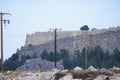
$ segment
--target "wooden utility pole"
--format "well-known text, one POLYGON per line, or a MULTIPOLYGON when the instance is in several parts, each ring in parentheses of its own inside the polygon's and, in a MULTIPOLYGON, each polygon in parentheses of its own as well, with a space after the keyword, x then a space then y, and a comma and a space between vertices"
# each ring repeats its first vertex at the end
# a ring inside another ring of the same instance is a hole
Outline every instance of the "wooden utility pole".
POLYGON ((57 55, 57 30, 61 30, 56 28, 54 29, 50 29, 53 30, 54 30, 54 51, 55 55, 54 59, 55 69, 57 65, 57 57, 56 59, 57 55))
POLYGON ((55 46, 54 44, 55 48, 54 46, 55 58, 55 68, 57 64, 56 62, 57 62, 56 58, 57 50, 57 43, 56 38, 57 40, 57 34, 56 33, 57 29, 55 29, 55 44, 54 42, 55 46))
POLYGON ((88 46, 86 46, 85 49, 85 69, 87 69, 88 65, 87 66, 88 62, 88 46))
POLYGON ((0 38, 1 42, 1 72, 5 71, 4 70, 3 57, 3 21, 6 26, 6 21, 9 25, 10 21, 8 20, 3 20, 3 15, 12 15, 9 13, 4 13, 0 12, 0 25, 1 29, 0 27, 1 31, 1 35, 0 36, 1 40, 0 38))

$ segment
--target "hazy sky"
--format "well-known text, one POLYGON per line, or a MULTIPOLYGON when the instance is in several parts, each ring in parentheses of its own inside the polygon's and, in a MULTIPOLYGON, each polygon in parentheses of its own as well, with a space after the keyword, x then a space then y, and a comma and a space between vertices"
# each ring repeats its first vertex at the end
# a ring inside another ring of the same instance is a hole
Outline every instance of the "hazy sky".
POLYGON ((8 58, 9 57, 14 53, 15 53, 17 48, 19 48, 25 44, 26 34, 30 34, 35 32, 38 31, 49 31, 49 28, 62 28, 62 30, 79 30, 80 27, 86 24, 87 25, 91 28, 95 28, 94 27, 101 29, 102 28, 107 28, 112 26, 116 26, 120 25, 120 0, 0 0, 0 12, 8 12, 12 14, 12 16, 4 16, 4 19, 9 19, 11 20, 11 24, 4 27, 4 58, 8 58))

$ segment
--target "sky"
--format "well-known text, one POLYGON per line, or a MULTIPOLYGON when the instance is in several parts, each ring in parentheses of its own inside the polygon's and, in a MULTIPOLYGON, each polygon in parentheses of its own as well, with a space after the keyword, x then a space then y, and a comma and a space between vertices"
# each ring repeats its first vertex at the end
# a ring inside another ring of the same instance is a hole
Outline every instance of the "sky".
POLYGON ((81 26, 86 25, 91 29, 94 28, 100 29, 105 28, 114 27, 120 25, 120 0, 0 0, 0 12, 10 13, 13 15, 4 15, 3 18, 5 19, 9 19, 11 24, 4 26, 3 30, 4 34, 4 59, 5 59, 9 58, 12 54, 16 52, 16 50, 22 48, 20 47, 25 45, 26 36, 27 34, 31 34, 37 32, 42 32, 49 31, 51 27, 52 28, 61 28, 63 32, 65 30, 69 31, 78 30, 79 30, 81 26))

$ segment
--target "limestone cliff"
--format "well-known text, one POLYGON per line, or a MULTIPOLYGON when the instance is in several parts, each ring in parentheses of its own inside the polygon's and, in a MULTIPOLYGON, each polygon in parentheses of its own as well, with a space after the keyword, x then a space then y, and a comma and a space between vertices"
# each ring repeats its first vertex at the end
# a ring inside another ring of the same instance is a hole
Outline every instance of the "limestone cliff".
MULTIPOLYGON (((27 34, 26 39, 25 47, 26 46, 30 44, 35 45, 43 44, 47 42, 55 40, 54 39, 54 32, 52 31, 53 32, 49 31, 47 32, 38 32, 31 34, 27 34)), ((81 35, 90 35, 99 34, 109 31, 116 31, 120 29, 120 27, 116 28, 104 29, 99 30, 87 31, 58 31, 57 34, 57 39, 65 38, 69 37, 73 37, 81 35)))
MULTIPOLYGON (((116 27, 116 28, 103 29, 99 30, 89 31, 61 31, 57 33, 57 47, 58 53, 60 49, 67 49, 70 53, 74 53, 74 50, 77 48, 81 50, 82 48, 87 46, 94 47, 98 45, 106 51, 107 50, 111 52, 116 48, 120 50, 120 27, 116 27)), ((26 54, 33 55, 34 53, 38 53, 38 57, 43 50, 47 50, 48 52, 53 51, 54 51, 54 32, 36 32, 36 33, 29 35, 27 35, 26 42, 24 48, 21 49, 20 54, 21 55, 26 54)))

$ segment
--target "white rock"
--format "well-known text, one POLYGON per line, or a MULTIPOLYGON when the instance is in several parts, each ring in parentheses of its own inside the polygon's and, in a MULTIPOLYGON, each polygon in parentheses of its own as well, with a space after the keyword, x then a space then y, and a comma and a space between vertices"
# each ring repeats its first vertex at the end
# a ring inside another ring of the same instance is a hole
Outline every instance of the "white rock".
POLYGON ((12 73, 12 71, 7 71, 7 75, 8 74, 12 73))
POLYGON ((118 67, 113 66, 113 69, 118 70, 120 70, 120 68, 118 67))
POLYGON ((92 66, 91 65, 88 69, 88 70, 93 71, 98 71, 98 69, 97 69, 92 66))
POLYGON ((82 68, 77 66, 78 67, 76 67, 72 70, 77 71, 82 71, 83 69, 82 68))
POLYGON ((72 75, 68 75, 64 76, 65 77, 58 79, 61 80, 73 80, 72 75))
POLYGON ((58 72, 61 71, 55 68, 53 68, 52 71, 54 72, 58 72))
POLYGON ((98 76, 93 80, 105 80, 107 76, 103 75, 100 75, 98 76))
POLYGON ((64 73, 65 73, 69 71, 70 70, 65 69, 65 70, 60 71, 64 73))

